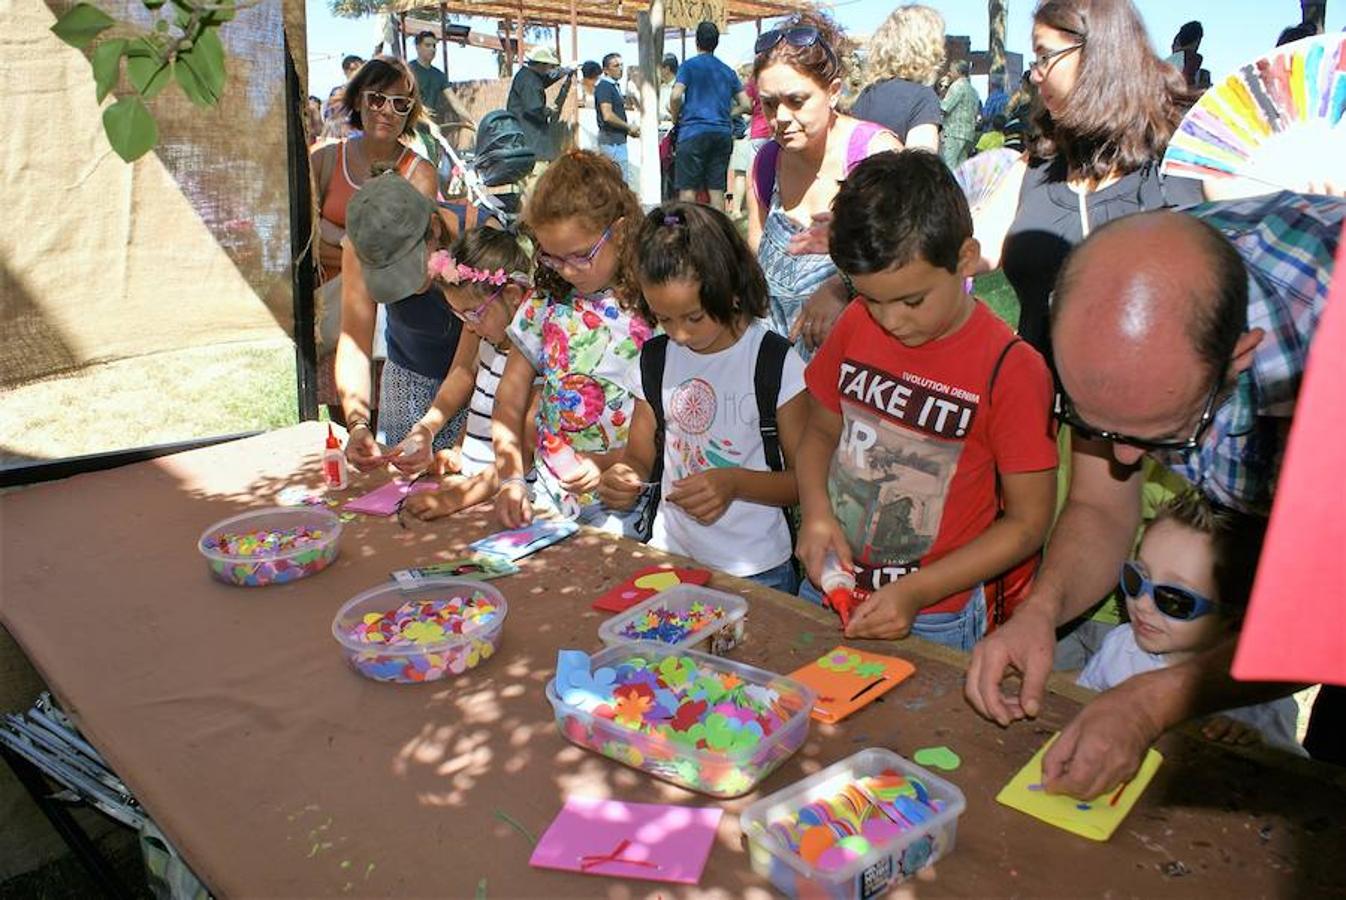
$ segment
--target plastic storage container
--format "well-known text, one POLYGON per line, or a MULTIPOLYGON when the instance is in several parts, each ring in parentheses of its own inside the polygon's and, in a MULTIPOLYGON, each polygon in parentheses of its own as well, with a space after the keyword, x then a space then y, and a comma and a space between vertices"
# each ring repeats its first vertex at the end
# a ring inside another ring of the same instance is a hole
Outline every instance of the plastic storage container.
POLYGON ((310 507, 273 507, 245 513, 217 522, 204 531, 198 541, 198 548, 207 561, 212 575, 220 581, 237 586, 260 586, 290 582, 322 571, 337 557, 342 526, 338 517, 326 509, 310 507))
POLYGON ((742 750, 702 748, 686 740, 678 741, 664 734, 645 732, 563 701, 558 693, 555 677, 547 683, 546 696, 552 705, 562 734, 574 743, 669 782, 714 797, 729 798, 747 793, 798 749, 807 738, 815 693, 799 682, 771 672, 704 653, 647 641, 617 644, 591 656, 591 672, 618 667, 636 658, 657 666, 670 659, 690 661, 696 672, 686 672, 685 684, 693 685, 702 676, 737 679, 744 689, 774 691, 783 722, 757 743, 742 750))
POLYGON ((889 887, 914 875, 916 871, 947 855, 954 848, 958 819, 967 805, 963 793, 955 786, 887 749, 869 747, 749 806, 739 820, 747 841, 752 868, 788 896, 843 899, 881 896, 889 887), (830 872, 807 863, 767 827, 773 823, 793 817, 803 806, 838 795, 849 782, 891 770, 922 781, 931 799, 944 804, 928 820, 881 843, 875 840, 869 852, 830 872))
POLYGON ((748 603, 740 596, 695 585, 678 585, 660 592, 625 611, 608 619, 600 625, 598 633, 603 643, 608 646, 639 640, 655 640, 675 648, 691 648, 718 655, 726 653, 743 640, 748 603), (708 622, 702 628, 678 638, 675 634, 665 635, 645 634, 629 635, 625 633, 649 613, 658 613, 661 609, 684 617, 697 603, 723 608, 724 616, 717 621, 708 622))
POLYGON ((355 670, 374 680, 398 683, 418 683, 438 680, 450 674, 460 674, 478 666, 498 650, 508 609, 506 599, 497 589, 485 583, 463 579, 434 579, 420 582, 408 591, 392 581, 361 593, 344 604, 333 621, 332 632, 355 670), (396 645, 369 642, 361 639, 357 631, 370 613, 380 616, 419 601, 458 601, 478 613, 461 619, 461 633, 448 632, 442 639, 396 645), (495 608, 492 612, 480 613, 482 603, 495 608))

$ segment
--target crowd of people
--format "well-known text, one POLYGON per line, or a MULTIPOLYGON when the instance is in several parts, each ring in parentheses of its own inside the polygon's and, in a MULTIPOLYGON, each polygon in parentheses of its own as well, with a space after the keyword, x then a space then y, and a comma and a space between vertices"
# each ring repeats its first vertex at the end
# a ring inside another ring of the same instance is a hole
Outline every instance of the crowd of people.
MULTIPOLYGON (((1198 28, 1183 27, 1167 61, 1157 56, 1130 0, 1042 0, 1035 12, 1026 82, 1012 97, 998 84, 983 107, 962 63, 946 64, 941 17, 926 6, 899 7, 875 34, 861 84, 846 71, 854 49, 827 17, 805 12, 758 36, 751 65, 742 75, 716 57, 719 32, 708 22, 696 30, 696 56, 661 64, 658 122, 673 161, 669 197, 645 212, 631 186, 626 139, 640 135, 618 53, 579 67, 580 90, 594 117, 590 148, 552 152, 525 187, 519 232, 467 223, 440 204, 434 169, 412 151, 427 93, 451 109, 446 82, 384 56, 361 64, 336 102, 350 132, 313 153, 323 224, 318 258, 340 301, 332 399, 347 427, 350 463, 442 478, 438 490, 409 497, 405 510, 428 520, 491 501, 503 527, 518 527, 541 513, 567 516, 820 604, 824 569, 849 568, 866 598, 844 630, 847 637, 898 640, 912 634, 971 653, 965 693, 973 708, 1003 725, 1038 714, 1058 649, 1073 641, 1082 684, 1102 692, 1064 730, 1045 758, 1045 788, 1088 799, 1128 779, 1163 731, 1200 716, 1214 741, 1263 740, 1299 753, 1287 685, 1237 684, 1227 674, 1299 389, 1346 216, 1346 200, 1288 190, 1234 201, 1205 201, 1201 184, 1158 172, 1166 145, 1202 82, 1198 28), (1002 268, 1021 302, 1017 332, 975 296, 973 277, 1002 268), (377 312, 387 317, 387 361, 379 388, 370 375, 377 312), (729 216, 729 192, 745 200, 746 234, 729 216), (1122 625, 1089 618, 1105 603, 1120 603, 1122 625)), ((514 83, 539 132, 555 120, 544 91, 567 73, 546 48, 533 50, 514 83)), ((1346 764, 1341 691, 1322 690, 1306 746, 1317 757, 1346 764)))

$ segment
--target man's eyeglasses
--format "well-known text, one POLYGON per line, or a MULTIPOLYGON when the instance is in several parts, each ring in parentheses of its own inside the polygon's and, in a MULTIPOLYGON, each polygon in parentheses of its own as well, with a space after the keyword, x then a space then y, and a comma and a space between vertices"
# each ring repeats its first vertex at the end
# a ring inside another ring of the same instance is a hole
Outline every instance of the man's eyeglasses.
POLYGON ((388 94, 378 91, 366 91, 363 96, 371 110, 382 110, 386 104, 391 103, 392 111, 399 116, 405 116, 410 113, 414 105, 414 100, 410 96, 388 94))
POLYGON ((558 257, 543 252, 539 253, 538 260, 549 268, 558 272, 564 268, 569 267, 576 270, 587 270, 591 267, 596 256, 611 237, 613 226, 609 225, 598 240, 586 254, 558 257))
POLYGON ((1220 604, 1184 586, 1151 581, 1138 561, 1130 560, 1123 564, 1120 579, 1120 587, 1127 599, 1133 601, 1146 593, 1151 597, 1156 609, 1164 616, 1181 621, 1192 621, 1220 608, 1220 604))
POLYGON ((760 55, 769 51, 783 41, 790 46, 802 49, 816 44, 822 47, 825 53, 835 62, 837 58, 833 50, 815 26, 801 26, 773 29, 760 34, 754 43, 754 55, 760 55))
POLYGON ((1086 42, 1082 40, 1077 43, 1053 50, 1040 53, 1036 55, 1029 65, 1030 70, 1035 70, 1040 74, 1045 74, 1047 70, 1056 59, 1071 52, 1082 48, 1086 42))
POLYGON ((1084 439, 1105 441, 1148 451, 1190 451, 1198 447, 1204 434, 1213 421, 1222 384, 1217 378, 1208 395, 1199 419, 1190 437, 1161 439, 1143 438, 1097 428, 1085 422, 1078 416, 1068 395, 1058 381, 1054 413, 1059 422, 1069 426, 1084 439))

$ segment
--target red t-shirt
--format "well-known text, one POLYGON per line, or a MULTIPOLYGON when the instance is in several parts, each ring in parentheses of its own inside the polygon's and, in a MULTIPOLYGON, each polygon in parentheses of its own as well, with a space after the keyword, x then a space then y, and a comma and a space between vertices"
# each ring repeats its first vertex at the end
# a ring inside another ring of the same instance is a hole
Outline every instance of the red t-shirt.
POLYGON ((749 139, 764 139, 772 137, 774 130, 772 125, 764 116, 755 79, 750 79, 744 89, 751 102, 751 113, 749 139))
MULTIPOLYGON (((828 485, 833 510, 851 544, 859 586, 872 591, 970 542, 992 525, 996 512, 995 471, 1007 474, 1053 469, 1058 463, 1052 414, 1052 382, 1042 356, 1027 343, 1016 344, 1004 358, 989 402, 986 395, 996 361, 1015 336, 1010 329, 979 301, 969 319, 954 333, 919 347, 907 347, 873 321, 863 301, 851 303, 805 372, 808 390, 820 403, 843 417, 843 432, 830 467, 828 485)), ((923 612, 958 612, 970 597, 970 588, 926 608, 923 612)))

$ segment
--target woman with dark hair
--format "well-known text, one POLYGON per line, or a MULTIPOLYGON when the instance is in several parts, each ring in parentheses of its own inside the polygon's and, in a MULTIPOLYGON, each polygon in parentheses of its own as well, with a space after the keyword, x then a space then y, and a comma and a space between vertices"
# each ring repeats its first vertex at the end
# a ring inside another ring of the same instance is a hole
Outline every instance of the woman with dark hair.
POLYGON ((319 305, 319 398, 339 422, 341 414, 334 383, 334 355, 340 327, 340 285, 337 279, 342 270, 342 243, 346 230, 346 207, 357 190, 374 175, 391 168, 432 201, 438 192, 435 168, 412 150, 409 143, 424 115, 415 79, 403 61, 383 55, 365 62, 345 87, 338 111, 347 117, 354 135, 316 148, 310 158, 319 213, 318 259, 322 286, 319 305))
MULTIPOLYGON (((968 166, 1004 167, 997 183, 974 199, 973 216, 987 268, 1003 267, 1020 301, 1019 334, 1050 358, 1048 326, 1049 297, 1061 264, 1073 246, 1102 224, 1135 212, 1200 202, 1203 198, 1200 182, 1161 176, 1158 170, 1168 141, 1180 122, 1189 96, 1182 75, 1155 55, 1141 19, 1130 0, 1044 0, 1035 11, 1030 72, 1041 99, 1034 120, 1036 133, 1025 154, 1006 167, 996 154, 984 154, 968 166)), ((975 180, 962 171, 963 183, 975 180)))
POLYGON ((796 252, 790 245, 829 213, 831 203, 848 172, 863 159, 878 152, 903 148, 900 139, 881 126, 837 112, 844 72, 837 46, 841 37, 834 24, 822 15, 807 13, 793 17, 784 24, 757 37, 753 73, 764 117, 773 128, 774 141, 763 146, 752 162, 748 188, 748 240, 765 273, 770 297, 770 324, 779 333, 790 334, 803 301, 823 282, 837 271, 825 249, 820 252, 796 252))

